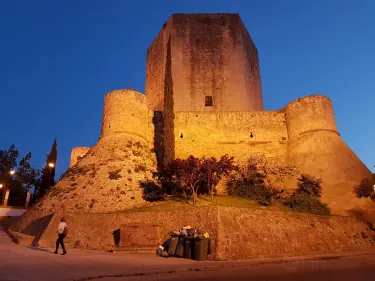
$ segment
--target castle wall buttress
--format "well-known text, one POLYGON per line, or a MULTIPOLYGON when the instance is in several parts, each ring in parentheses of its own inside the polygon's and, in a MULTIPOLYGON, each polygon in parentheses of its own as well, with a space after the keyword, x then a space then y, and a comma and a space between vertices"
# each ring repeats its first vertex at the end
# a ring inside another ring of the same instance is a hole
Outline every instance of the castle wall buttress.
MULTIPOLYGON (((337 130, 334 115, 332 104, 329 98, 318 95, 311 95, 292 102, 285 108, 286 121, 289 137, 287 153, 287 163, 295 165, 299 167, 300 173, 304 173, 312 175, 322 179, 323 194, 322 201, 328 203, 333 212, 345 214, 348 210, 361 207, 362 201, 355 197, 352 192, 354 185, 358 184, 364 177, 371 177, 371 172, 362 162, 341 138, 337 130)), ((296 177, 291 180, 296 182, 296 177)))

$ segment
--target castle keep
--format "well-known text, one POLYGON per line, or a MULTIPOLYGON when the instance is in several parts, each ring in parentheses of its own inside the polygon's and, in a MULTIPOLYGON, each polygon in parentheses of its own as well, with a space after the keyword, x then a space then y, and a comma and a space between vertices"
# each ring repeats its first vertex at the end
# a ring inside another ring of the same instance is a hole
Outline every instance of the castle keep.
MULTIPOLYGON (((146 95, 132 90, 116 90, 105 95, 101 136, 94 148, 80 147, 73 149, 71 159, 71 168, 51 192, 34 208, 49 212, 57 210, 91 212, 107 212, 126 209, 144 204, 140 182, 151 179, 151 173, 173 158, 212 156, 217 157, 227 154, 239 162, 247 160, 251 155, 260 154, 279 159, 282 163, 297 165, 301 173, 307 173, 323 179, 323 201, 328 203, 333 212, 340 213, 362 206, 364 201, 356 198, 351 192, 354 185, 359 183, 362 178, 371 176, 371 172, 342 140, 337 129, 331 99, 320 95, 310 95, 291 102, 279 110, 264 111, 263 103, 258 52, 238 14, 173 14, 165 24, 147 51, 146 84, 146 95)), ((288 188, 295 188, 295 178, 288 184, 288 188)))

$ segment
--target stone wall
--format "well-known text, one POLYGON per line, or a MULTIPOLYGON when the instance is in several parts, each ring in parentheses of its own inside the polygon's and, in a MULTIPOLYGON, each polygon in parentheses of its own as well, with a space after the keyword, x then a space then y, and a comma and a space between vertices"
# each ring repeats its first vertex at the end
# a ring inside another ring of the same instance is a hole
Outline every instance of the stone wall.
POLYGON ((167 23, 163 25, 162 31, 158 35, 150 46, 147 51, 146 64, 146 79, 145 92, 149 102, 150 109, 156 111, 164 111, 164 101, 165 79, 165 72, 167 68, 167 44, 169 40, 170 34, 170 27, 167 23))
MULTIPOLYGON (((246 259, 264 257, 277 257, 307 255, 321 254, 374 249, 375 241, 375 232, 369 229, 367 225, 362 223, 351 217, 333 216, 319 216, 301 213, 281 212, 257 209, 220 207, 206 208, 192 208, 187 206, 186 210, 167 212, 153 212, 106 214, 65 214, 69 230, 66 242, 68 248, 80 248, 104 250, 114 249, 115 243, 114 232, 119 230, 122 224, 130 224, 139 226, 146 225, 159 225, 162 239, 167 238, 171 231, 176 230, 183 226, 189 225, 209 232, 212 240, 213 252, 212 258, 217 260, 236 259, 246 259)), ((54 247, 56 236, 56 229, 62 215, 55 214, 38 242, 40 247, 54 247)), ((21 231, 31 227, 24 223, 12 230, 21 231)), ((28 221, 32 223, 32 219, 29 213, 28 221)), ((120 239, 120 245, 124 238, 120 239)))
POLYGON ((76 147, 72 149, 70 163, 70 168, 74 166, 85 154, 92 148, 90 147, 76 147))
POLYGON ((125 134, 134 135, 138 137, 145 138, 146 141, 151 143, 153 139, 153 129, 150 122, 150 114, 148 107, 148 102, 146 96, 136 91, 130 90, 116 90, 105 95, 104 102, 101 137, 105 137, 109 135, 120 134, 118 133, 125 134))
MULTIPOLYGON (((218 237, 218 223, 218 208, 207 208, 193 209, 188 207, 183 211, 157 212, 145 212, 121 214, 83 214, 65 215, 69 229, 69 234, 65 241, 68 248, 80 248, 104 250, 109 250, 114 248, 115 244, 114 232, 119 230, 122 225, 159 225, 160 231, 161 242, 165 241, 169 236, 172 231, 178 231, 181 227, 189 225, 206 230, 214 237, 218 237)), ((56 229, 61 218, 62 214, 55 214, 48 227, 39 241, 40 247, 53 247, 56 239, 56 229)), ((215 241, 213 238, 213 250, 216 246, 215 241)), ((119 241, 125 241, 121 236, 119 241)), ((155 249, 159 245, 154 245, 155 249)))
POLYGON ((208 156, 219 157, 226 154, 230 156, 234 156, 236 160, 241 161, 247 160, 249 156, 257 153, 275 157, 279 157, 284 160, 288 137, 283 113, 274 111, 263 111, 259 112, 175 112, 175 130, 174 130, 176 157, 181 158, 185 158, 192 154, 197 157, 208 156))
POLYGON ((331 216, 319 216, 301 213, 275 212, 264 210, 246 210, 238 208, 221 207, 219 210, 219 217, 218 258, 222 260, 225 259, 243 259, 250 258, 295 256, 321 254, 335 253, 353 251, 358 251, 368 249, 375 249, 375 232, 369 229, 367 225, 362 223, 351 217, 331 216))
MULTIPOLYGON (((323 191, 322 200, 327 203, 334 213, 344 214, 358 208, 368 208, 372 206, 365 199, 357 199, 352 191, 355 184, 359 184, 363 177, 367 177, 371 178, 372 173, 340 137, 335 133, 328 131, 318 131, 311 133, 305 134, 296 139, 292 140, 288 143, 287 156, 287 163, 295 165, 299 167, 300 173, 306 173, 322 179, 322 183, 323 191)), ((291 181, 295 183, 297 178, 292 178, 291 181)), ((374 206, 371 211, 375 213, 374 206)))

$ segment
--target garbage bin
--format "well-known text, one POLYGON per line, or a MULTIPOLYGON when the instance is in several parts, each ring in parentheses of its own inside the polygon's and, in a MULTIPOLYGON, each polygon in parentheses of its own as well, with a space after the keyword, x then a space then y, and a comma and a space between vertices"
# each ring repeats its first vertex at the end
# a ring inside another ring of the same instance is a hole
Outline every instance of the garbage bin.
POLYGON ((193 248, 194 250, 193 243, 193 239, 191 238, 185 238, 184 251, 184 258, 188 259, 192 259, 193 257, 193 248))
POLYGON ((173 235, 172 233, 171 238, 168 250, 168 255, 170 256, 174 256, 175 254, 176 249, 178 244, 179 238, 179 236, 177 235, 173 235))
POLYGON ((177 257, 179 257, 183 258, 184 256, 184 247, 185 241, 184 237, 179 237, 178 243, 176 248, 175 255, 177 257))
POLYGON ((200 238, 198 237, 194 239, 194 259, 198 261, 203 261, 207 260, 209 244, 209 239, 205 238, 200 238))

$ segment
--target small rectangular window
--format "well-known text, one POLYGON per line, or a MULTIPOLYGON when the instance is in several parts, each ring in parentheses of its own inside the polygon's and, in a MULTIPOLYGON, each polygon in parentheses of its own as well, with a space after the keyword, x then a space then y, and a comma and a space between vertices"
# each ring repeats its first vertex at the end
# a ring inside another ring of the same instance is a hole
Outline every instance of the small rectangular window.
POLYGON ((205 96, 205 105, 206 107, 213 106, 213 100, 212 96, 205 96))

